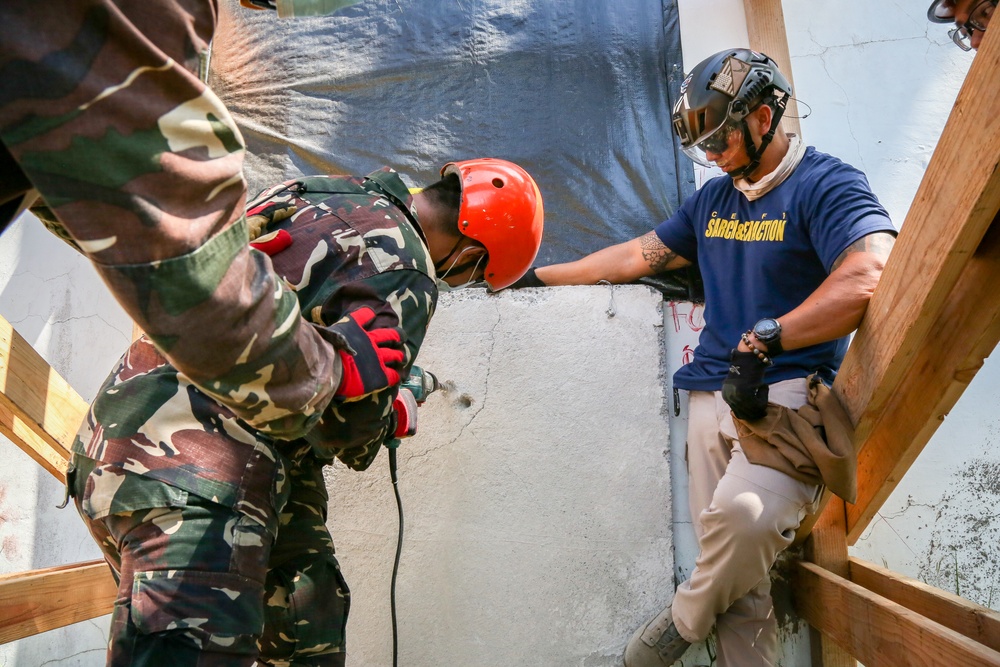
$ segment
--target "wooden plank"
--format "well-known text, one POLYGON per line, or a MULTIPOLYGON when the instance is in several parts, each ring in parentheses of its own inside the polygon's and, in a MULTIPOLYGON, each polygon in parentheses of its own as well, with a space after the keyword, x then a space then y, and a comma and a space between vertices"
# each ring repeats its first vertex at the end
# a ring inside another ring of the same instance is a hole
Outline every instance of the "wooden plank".
POLYGON ((902 379, 899 391, 889 399, 878 421, 871 425, 870 434, 859 453, 858 474, 858 496, 855 504, 848 507, 848 542, 854 544, 867 527, 983 364, 1000 339, 1000 293, 995 286, 1000 285, 1000 215, 988 230, 981 244, 960 276, 951 295, 946 301, 931 330, 946 333, 921 346, 902 379))
POLYGON ((1000 651, 1000 613, 919 581, 911 579, 861 559, 850 558, 850 580, 872 592, 889 599, 929 619, 953 630, 996 651, 1000 651))
POLYGON ((0 644, 5 643, 110 613, 117 594, 117 588, 108 565, 100 560, 9 575, 0 576, 0 644))
POLYGON ((1000 667, 1000 653, 900 605, 832 573, 813 563, 801 562, 796 565, 793 590, 797 609, 806 621, 832 639, 867 667, 948 667, 972 665, 979 667, 1000 667))
MULTIPOLYGON (((826 507, 819 515, 806 546, 806 556, 810 561, 843 578, 847 578, 849 574, 848 547, 846 537, 846 513, 843 500, 828 494, 826 507)), ((813 667, 856 667, 856 660, 837 643, 818 632, 815 628, 810 628, 810 643, 813 667)))
POLYGON ((56 476, 61 477, 66 469, 63 461, 68 460, 73 439, 88 409, 87 403, 42 358, 13 328, 7 320, 0 316, 0 431, 56 476))
MULTIPOLYGON (((782 5, 780 0, 744 0, 744 7, 750 44, 750 48, 768 55, 773 59, 792 86, 793 94, 795 90, 782 5)), ((785 130, 802 138, 797 101, 793 98, 788 103, 782 123, 785 130)))
POLYGON ((992 97, 981 92, 992 89, 1000 58, 1000 31, 987 34, 974 60, 912 204, 861 327, 843 363, 835 388, 857 426, 858 441, 864 443, 885 414, 887 405, 899 392, 924 391, 926 386, 905 386, 907 372, 924 347, 943 348, 941 332, 931 332, 951 298, 966 298, 951 293, 1000 207, 1000 120, 992 97))
POLYGON ((4 401, 0 400, 0 432, 16 444, 41 466, 59 480, 64 481, 69 459, 70 452, 59 445, 38 435, 20 416, 10 409, 4 401))

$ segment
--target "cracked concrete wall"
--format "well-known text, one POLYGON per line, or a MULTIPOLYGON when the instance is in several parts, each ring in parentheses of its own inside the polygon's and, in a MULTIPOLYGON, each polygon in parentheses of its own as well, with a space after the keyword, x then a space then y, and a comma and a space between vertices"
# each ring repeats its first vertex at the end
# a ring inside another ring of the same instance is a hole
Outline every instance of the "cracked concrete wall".
MULTIPOLYGON (((400 664, 416 667, 524 665, 609 667, 619 664, 623 646, 638 623, 661 608, 672 585, 668 427, 664 383, 661 296, 645 286, 609 287, 551 288, 489 294, 480 289, 444 294, 416 363, 436 374, 445 386, 420 408, 418 433, 399 447, 399 486, 405 512, 405 533, 397 586, 400 664)), ((390 578, 396 539, 396 513, 384 451, 368 471, 356 474, 339 465, 329 470, 330 524, 343 571, 353 592, 348 630, 350 663, 363 666, 391 665, 390 578)))

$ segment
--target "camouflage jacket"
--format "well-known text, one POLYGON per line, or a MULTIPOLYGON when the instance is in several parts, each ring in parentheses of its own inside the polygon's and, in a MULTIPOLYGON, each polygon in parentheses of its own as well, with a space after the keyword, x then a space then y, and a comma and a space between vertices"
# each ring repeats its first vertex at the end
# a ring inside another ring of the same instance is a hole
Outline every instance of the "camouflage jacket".
MULTIPOLYGON (((268 493, 269 485, 239 484, 241 480, 270 474, 279 459, 299 460, 310 452, 325 461, 337 457, 356 470, 368 468, 389 433, 394 389, 380 391, 355 402, 332 401, 305 438, 289 441, 277 440, 251 427, 170 365, 147 338, 141 337, 128 349, 100 390, 74 444, 74 452, 98 461, 110 474, 122 470, 152 477, 187 491, 229 505, 253 505, 267 498, 237 497, 241 494, 268 493)), ((298 210, 291 218, 271 224, 264 232, 286 229, 293 244, 272 257, 274 268, 298 297, 301 313, 321 331, 351 311, 366 305, 375 311, 377 326, 398 326, 403 330, 406 359, 405 377, 415 358, 436 305, 437 293, 433 264, 415 217, 409 192, 396 173, 386 168, 364 177, 310 177, 287 182, 264 191, 249 206, 268 201, 293 203, 298 210)))
POLYGON ((0 181, 0 225, 20 209, 30 192, 37 192, 55 217, 59 234, 75 243, 93 264, 116 299, 177 370, 249 424, 278 438, 299 438, 311 429, 331 400, 343 371, 336 351, 320 330, 300 317, 295 293, 276 275, 266 257, 248 252, 244 208, 246 189, 242 173, 245 144, 237 126, 220 99, 197 77, 216 27, 218 0, 124 3, 101 0, 3 0, 0 9, 0 181))

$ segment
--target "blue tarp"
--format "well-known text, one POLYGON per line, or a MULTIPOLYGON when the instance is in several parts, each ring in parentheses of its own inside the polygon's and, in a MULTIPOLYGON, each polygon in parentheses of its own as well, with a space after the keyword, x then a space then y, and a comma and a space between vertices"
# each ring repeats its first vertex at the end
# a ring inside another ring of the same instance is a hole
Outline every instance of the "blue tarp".
POLYGON ((298 175, 321 173, 366 173, 385 164, 399 170, 412 186, 436 181, 439 167, 449 160, 488 156, 505 158, 521 164, 537 179, 546 205, 546 228, 538 265, 575 259, 593 250, 643 234, 671 213, 694 185, 691 163, 679 159, 670 125, 670 108, 682 75, 675 0, 479 0, 471 1, 367 0, 329 17, 278 20, 273 12, 245 10, 234 0, 224 1, 212 54, 210 82, 232 111, 248 143, 247 175, 251 192, 298 175))

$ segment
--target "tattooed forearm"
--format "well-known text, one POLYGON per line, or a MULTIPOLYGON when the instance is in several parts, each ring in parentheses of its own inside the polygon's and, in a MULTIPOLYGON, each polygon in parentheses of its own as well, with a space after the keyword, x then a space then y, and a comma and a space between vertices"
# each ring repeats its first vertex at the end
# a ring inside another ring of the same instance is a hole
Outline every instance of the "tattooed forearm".
POLYGON ((655 232, 650 232, 640 238, 640 243, 642 250, 643 258, 653 272, 660 272, 665 270, 679 256, 664 245, 655 232))
POLYGON ((835 271, 844 261, 848 255, 858 252, 865 252, 872 253, 880 257, 884 262, 888 257, 895 241, 895 236, 887 232, 876 232, 863 237, 849 246, 841 254, 834 263, 832 269, 835 271))

